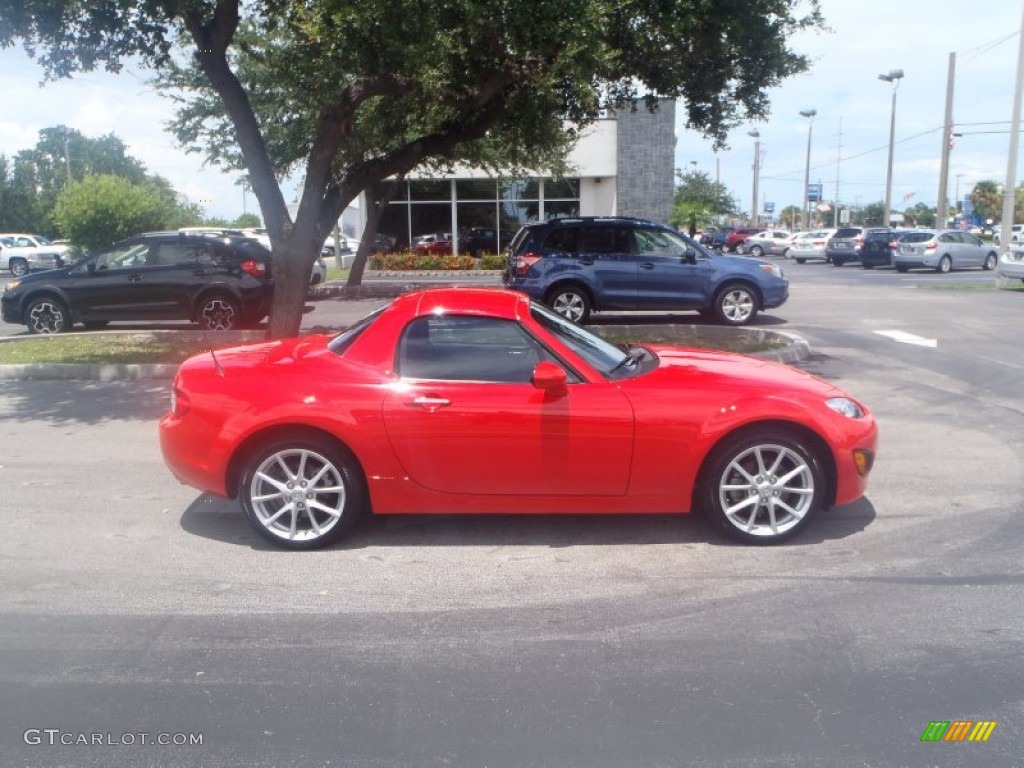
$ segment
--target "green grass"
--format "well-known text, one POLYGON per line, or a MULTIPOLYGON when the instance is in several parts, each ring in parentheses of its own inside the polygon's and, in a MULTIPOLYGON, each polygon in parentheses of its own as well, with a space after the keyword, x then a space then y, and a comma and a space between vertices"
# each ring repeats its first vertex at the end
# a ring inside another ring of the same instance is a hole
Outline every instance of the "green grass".
POLYGON ((169 335, 157 337, 149 334, 121 334, 105 333, 101 334, 68 334, 10 341, 0 344, 0 364, 58 363, 95 364, 122 363, 179 363, 191 356, 210 348, 199 340, 188 340, 169 335))
POLYGON ((1004 290, 1018 292, 1024 292, 1024 284, 1010 285, 1002 287, 993 282, 980 283, 966 282, 944 282, 946 283, 923 284, 918 287, 930 290, 956 290, 979 291, 989 291, 1004 290))

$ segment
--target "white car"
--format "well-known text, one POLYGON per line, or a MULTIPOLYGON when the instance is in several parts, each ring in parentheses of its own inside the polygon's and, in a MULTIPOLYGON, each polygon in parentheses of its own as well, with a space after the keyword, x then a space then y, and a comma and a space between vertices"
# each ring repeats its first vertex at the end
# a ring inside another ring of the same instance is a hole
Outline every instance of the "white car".
POLYGON ((54 244, 41 235, 13 233, 2 233, 0 237, 0 270, 8 270, 16 277, 24 276, 33 270, 46 270, 58 268, 63 265, 69 246, 64 244, 54 244))
MULTIPOLYGON (((1018 224, 1012 225, 1010 244, 1017 244, 1024 243, 1024 225, 1018 224)), ((1001 227, 995 230, 993 237, 993 241, 996 245, 1000 245, 1001 227)))
POLYGON ((1020 246, 1015 246, 1010 248, 1007 252, 1000 257, 998 267, 999 274, 1005 278, 1014 279, 1019 279, 1024 283, 1024 247, 1020 246))
POLYGON ((799 234, 793 242, 785 256, 801 264, 813 259, 826 260, 826 249, 828 241, 835 233, 837 229, 821 229, 799 234))

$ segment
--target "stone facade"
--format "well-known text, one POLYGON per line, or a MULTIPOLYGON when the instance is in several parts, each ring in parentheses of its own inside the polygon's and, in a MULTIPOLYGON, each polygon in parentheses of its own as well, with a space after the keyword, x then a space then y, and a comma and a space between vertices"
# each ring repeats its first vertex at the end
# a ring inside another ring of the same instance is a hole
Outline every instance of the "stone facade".
POLYGON ((675 101, 662 99, 656 112, 650 112, 642 101, 637 103, 636 111, 624 110, 616 113, 618 154, 617 173, 617 215, 644 218, 665 224, 672 209, 675 186, 675 101))

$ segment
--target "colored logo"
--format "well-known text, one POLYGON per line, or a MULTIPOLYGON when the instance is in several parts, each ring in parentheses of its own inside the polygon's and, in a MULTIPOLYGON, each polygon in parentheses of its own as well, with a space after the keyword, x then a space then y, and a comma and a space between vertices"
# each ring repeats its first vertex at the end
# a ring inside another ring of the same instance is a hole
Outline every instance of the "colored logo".
POLYGON ((935 742, 939 741, 958 742, 968 741, 977 742, 984 742, 988 740, 997 725, 997 721, 977 721, 958 720, 954 721, 930 721, 920 739, 923 742, 935 742))

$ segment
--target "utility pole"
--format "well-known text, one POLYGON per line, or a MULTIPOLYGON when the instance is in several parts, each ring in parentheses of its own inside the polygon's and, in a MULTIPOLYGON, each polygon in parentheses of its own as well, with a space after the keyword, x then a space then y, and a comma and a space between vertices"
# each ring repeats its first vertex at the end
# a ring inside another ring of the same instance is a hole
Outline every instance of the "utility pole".
POLYGON ((939 228, 945 228, 948 223, 948 203, 947 199, 950 153, 952 148, 954 84, 955 80, 955 52, 950 52, 949 57, 945 109, 945 118, 942 139, 940 171, 936 223, 939 228))
POLYGON ((833 227, 838 229, 839 223, 839 211, 840 207, 839 200, 840 178, 840 173, 842 129, 842 116, 839 119, 839 131, 837 141, 837 153, 836 172, 835 189, 834 212, 834 218, 833 227))
MULTIPOLYGON (((999 251, 1001 255, 1007 253, 1012 235, 1012 226, 1014 219, 1016 171, 1020 128, 1022 91, 1024 87, 1024 34, 1021 34, 1020 38, 1010 138, 1004 194, 999 251)), ((1024 33, 1024 11, 1022 11, 1021 31, 1024 33)))

